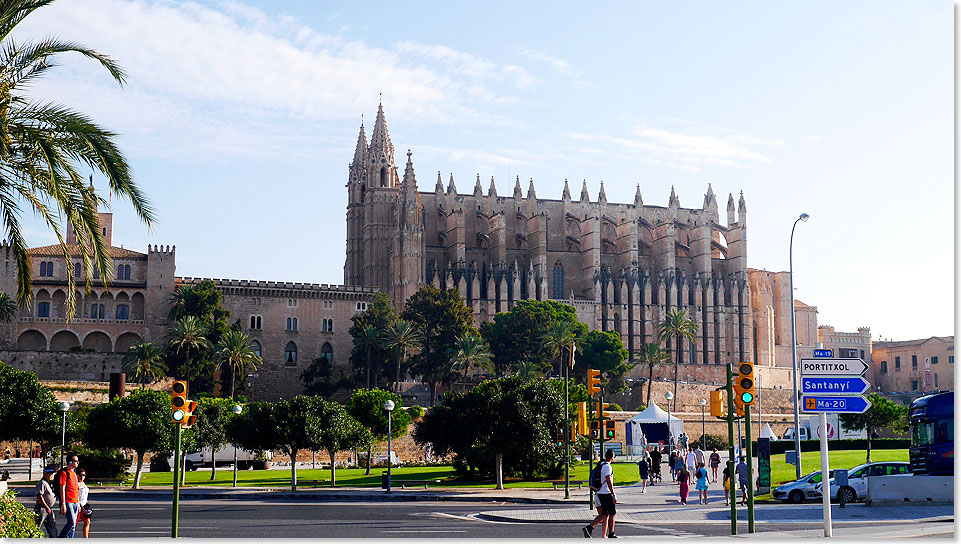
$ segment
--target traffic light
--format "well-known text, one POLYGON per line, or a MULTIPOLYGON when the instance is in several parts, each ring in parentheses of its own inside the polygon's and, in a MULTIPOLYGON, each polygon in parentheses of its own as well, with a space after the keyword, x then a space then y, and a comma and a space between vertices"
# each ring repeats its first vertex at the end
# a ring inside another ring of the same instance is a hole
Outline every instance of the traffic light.
POLYGON ((578 402, 577 405, 578 414, 577 423, 577 429, 580 435, 588 435, 587 414, 587 402, 578 402))
POLYGON ((576 442, 577 439, 579 434, 577 425, 576 424, 572 422, 571 424, 570 435, 570 442, 572 443, 576 442))
POLYGON ((611 420, 605 420, 605 439, 608 440, 615 438, 615 421, 611 420))
POLYGON ((755 383, 754 366, 753 362, 741 362, 738 366, 738 375, 734 381, 735 404, 738 410, 739 415, 743 413, 745 406, 754 404, 755 400, 755 383))
POLYGON ((710 391, 710 412, 712 416, 719 417, 724 417, 724 391, 710 391))
POLYGON ((186 416, 185 421, 183 424, 184 428, 189 428, 195 423, 198 416, 194 413, 196 410, 197 402, 187 400, 186 416))
POLYGON ((563 446, 564 442, 564 431, 563 426, 556 427, 555 438, 555 442, 559 447, 563 446))
POLYGON ((171 414, 171 422, 176 423, 183 424, 187 418, 187 404, 188 402, 186 398, 187 388, 185 381, 174 381, 172 385, 171 414))
POLYGON ((600 420, 607 419, 606 410, 610 407, 610 403, 605 403, 597 402, 595 405, 595 417, 600 420))
POLYGON ((600 439, 600 422, 596 420, 592 420, 590 423, 590 439, 595 440, 600 439))
POLYGON ((588 394, 589 396, 601 393, 600 392, 600 370, 591 369, 589 368, 587 372, 587 377, 588 379, 587 384, 588 394))

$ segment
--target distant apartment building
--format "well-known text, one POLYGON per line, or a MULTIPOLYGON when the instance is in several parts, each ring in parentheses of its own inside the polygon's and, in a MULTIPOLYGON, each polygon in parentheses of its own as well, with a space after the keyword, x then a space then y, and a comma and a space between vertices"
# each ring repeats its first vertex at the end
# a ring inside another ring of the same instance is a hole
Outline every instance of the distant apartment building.
POLYGON ((876 381, 875 385, 880 386, 881 392, 889 393, 896 392, 921 392, 942 389, 953 389, 954 379, 954 336, 934 336, 926 339, 902 341, 883 341, 873 343, 873 364, 876 381))

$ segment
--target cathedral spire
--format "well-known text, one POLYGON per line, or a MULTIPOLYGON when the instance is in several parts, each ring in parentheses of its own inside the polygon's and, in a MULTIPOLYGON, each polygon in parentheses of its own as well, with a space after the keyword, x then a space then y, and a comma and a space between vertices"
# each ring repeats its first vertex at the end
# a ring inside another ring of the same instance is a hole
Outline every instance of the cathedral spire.
POLYGON ((479 176, 479 172, 476 177, 475 185, 474 190, 474 195, 475 197, 479 197, 483 195, 483 191, 481 183, 479 176))
POLYGON ((729 198, 726 209, 727 223, 729 226, 735 223, 735 202, 733 198, 733 194, 729 194, 729 198))
POLYGON ((702 207, 704 210, 708 210, 712 208, 712 205, 716 210, 716 198, 710 183, 709 183, 707 192, 705 195, 704 202, 702 207))
POLYGON ((436 184, 435 187, 435 193, 439 195, 443 194, 444 192, 444 186, 442 180, 441 173, 442 172, 438 171, 436 184))
POLYGON ((564 186, 562 195, 562 199, 568 201, 572 200, 571 199, 571 194, 570 192, 567 178, 565 178, 564 182, 564 186))
POLYGON ((598 202, 602 204, 606 204, 607 203, 607 199, 603 180, 601 180, 600 183, 600 187, 598 199, 598 202))
POLYGON ((417 190, 416 180, 412 163, 411 154, 411 150, 407 150, 407 160, 402 185, 402 191, 405 195, 416 194, 417 190))
POLYGON ((643 202, 640 188, 640 184, 638 183, 637 185, 635 197, 634 202, 635 207, 639 207, 643 206, 643 202))
POLYGON ((739 200, 738 205, 738 211, 740 215, 740 213, 744 213, 747 211, 746 208, 746 203, 744 198, 743 191, 741 191, 739 200))
POLYGON ((492 175, 491 180, 490 187, 488 192, 488 196, 492 198, 496 198, 497 194, 494 177, 492 175))
POLYGON ((673 185, 672 184, 671 191, 671 192, 669 200, 669 207, 680 207, 679 199, 676 195, 675 190, 673 185))
POLYGON ((372 151, 386 152, 389 150, 392 156, 393 147, 389 136, 384 113, 382 103, 378 104, 378 110, 373 131, 371 137, 370 145, 372 151))
POLYGON ((534 200, 536 199, 536 195, 535 191, 533 178, 530 178, 529 186, 527 195, 527 199, 530 200, 534 200))
POLYGON ((353 159, 351 166, 356 167, 362 166, 365 162, 365 155, 367 148, 367 140, 363 121, 360 126, 358 138, 353 159))
POLYGON ((588 188, 587 186, 586 179, 583 180, 581 195, 580 198, 580 202, 585 203, 590 203, 589 196, 588 188))
POLYGON ((523 198, 522 193, 522 191, 519 179, 519 174, 516 178, 514 190, 513 194, 513 198, 518 199, 518 200, 523 198))
POLYGON ((447 188, 447 193, 450 194, 457 194, 457 190, 455 184, 453 174, 451 173, 449 180, 449 182, 447 188))

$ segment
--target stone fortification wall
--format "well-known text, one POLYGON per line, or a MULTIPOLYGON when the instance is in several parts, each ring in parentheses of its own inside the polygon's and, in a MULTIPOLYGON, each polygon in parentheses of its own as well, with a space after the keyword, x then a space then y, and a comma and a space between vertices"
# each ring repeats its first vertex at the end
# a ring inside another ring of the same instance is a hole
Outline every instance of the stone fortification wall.
POLYGON ((0 350, 0 360, 18 370, 34 372, 42 380, 58 380, 88 382, 108 382, 112 372, 122 372, 122 353, 85 353, 44 351, 0 350))

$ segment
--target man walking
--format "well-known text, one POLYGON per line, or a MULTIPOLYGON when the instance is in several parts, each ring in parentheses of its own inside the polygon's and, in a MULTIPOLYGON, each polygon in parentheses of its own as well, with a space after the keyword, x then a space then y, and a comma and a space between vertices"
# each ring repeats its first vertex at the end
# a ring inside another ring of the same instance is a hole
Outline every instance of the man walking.
POLYGON ((695 456, 695 465, 706 465, 704 452, 701 450, 700 445, 696 445, 694 452, 695 456))
POLYGON ((741 505, 746 505, 747 495, 746 491, 747 483, 747 466, 745 462, 745 458, 743 455, 739 457, 739 462, 737 465, 735 470, 737 475, 742 496, 741 505))
POLYGON ((36 486, 37 494, 36 502, 34 511, 38 517, 38 525, 45 530, 48 538, 56 538, 58 535, 53 509, 56 499, 56 495, 51 482, 53 475, 56 471, 53 466, 47 466, 43 472, 43 476, 36 486))
POLYGON ((689 450, 685 456, 685 463, 687 466, 688 473, 691 475, 695 475, 696 460, 696 456, 694 452, 689 450))
POLYGON ((617 538, 614 529, 617 502, 613 487, 613 470, 611 464, 614 457, 614 449, 607 449, 605 453, 605 460, 599 465, 600 479, 600 486, 596 493, 596 497, 599 504, 599 513, 593 522, 583 528, 584 536, 590 538, 594 527, 602 521, 602 538, 617 538))
POLYGON ((61 504, 61 514, 65 515, 66 523, 59 533, 59 538, 74 538, 75 531, 80 508, 79 501, 79 486, 76 471, 79 464, 79 458, 74 454, 69 457, 67 469, 60 472, 57 483, 60 490, 61 504))

